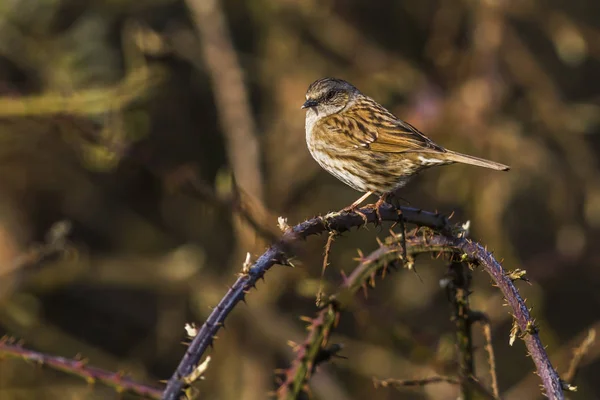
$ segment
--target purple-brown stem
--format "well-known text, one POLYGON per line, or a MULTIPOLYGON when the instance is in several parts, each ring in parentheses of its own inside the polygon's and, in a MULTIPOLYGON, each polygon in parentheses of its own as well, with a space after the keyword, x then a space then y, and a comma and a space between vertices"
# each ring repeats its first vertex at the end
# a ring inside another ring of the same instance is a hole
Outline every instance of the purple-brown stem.
POLYGON ((149 386, 135 381, 125 376, 120 372, 116 372, 106 371, 92 366, 88 366, 86 360, 75 360, 57 356, 53 356, 26 349, 7 338, 0 338, 0 357, 10 357, 36 363, 43 366, 83 378, 89 383, 93 383, 97 381, 114 388, 118 392, 127 392, 151 399, 160 399, 162 392, 161 388, 149 386))
MULTIPOLYGON (((298 224, 285 233, 279 241, 271 246, 257 260, 247 273, 239 277, 212 312, 190 344, 182 360, 170 379, 163 394, 163 398, 169 400, 178 400, 185 386, 183 378, 190 375, 197 365, 208 347, 212 345, 213 338, 222 325, 225 319, 239 301, 244 300, 246 293, 255 286, 257 281, 275 264, 289 265, 287 253, 291 252, 291 244, 299 239, 329 231, 345 232, 354 227, 362 227, 365 223, 362 216, 353 212, 335 213, 325 217, 316 217, 298 224)), ((397 209, 387 204, 379 208, 379 213, 383 221, 391 221, 396 222, 402 219, 406 222, 429 227, 433 229, 446 232, 450 232, 450 226, 446 217, 436 214, 409 207, 401 207, 397 209)), ((375 209, 366 207, 359 210, 366 218, 369 223, 375 223, 379 220, 375 209)))
POLYGON ((551 399, 562 400, 564 396, 560 377, 552 365, 542 344, 533 320, 523 299, 518 292, 511 279, 506 274, 499 262, 482 245, 465 238, 458 238, 450 236, 432 235, 425 244, 418 238, 411 239, 407 245, 413 245, 440 246, 440 250, 451 248, 459 250, 468 256, 468 261, 476 262, 491 276, 495 283, 502 292, 513 313, 520 330, 527 349, 533 360, 547 395, 551 399))

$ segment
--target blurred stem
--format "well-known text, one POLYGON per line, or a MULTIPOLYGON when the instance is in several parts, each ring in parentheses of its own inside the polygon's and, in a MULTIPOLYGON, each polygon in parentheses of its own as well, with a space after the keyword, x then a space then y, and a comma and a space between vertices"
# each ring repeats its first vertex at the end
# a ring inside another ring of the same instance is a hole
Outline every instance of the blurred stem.
POLYGON ((462 398, 465 400, 470 400, 474 398, 474 391, 469 383, 469 379, 475 376, 475 369, 473 355, 473 349, 470 314, 469 299, 468 299, 471 280, 471 271, 461 262, 455 261, 450 264, 449 273, 451 280, 447 287, 449 295, 453 308, 453 314, 452 318, 455 324, 456 330, 456 341, 458 352, 459 373, 461 377, 461 384, 462 398))
MULTIPOLYGON (((239 183, 242 190, 247 195, 246 204, 252 214, 260 214, 263 209, 263 179, 261 171, 260 146, 256 133, 256 126, 250 105, 249 94, 244 82, 243 71, 241 67, 227 27, 226 17, 219 0, 186 0, 200 38, 204 62, 211 81, 221 127, 227 142, 227 151, 229 160, 235 179, 239 183)), ((242 219, 236 221, 239 241, 238 252, 244 253, 256 245, 254 232, 242 219)))
POLYGON ((157 399, 161 399, 162 389, 149 386, 137 382, 124 376, 124 373, 107 371, 87 365, 87 360, 82 359, 78 360, 74 360, 56 356, 52 356, 22 348, 19 344, 13 342, 7 338, 0 338, 0 356, 20 359, 83 378, 88 384, 92 384, 97 381, 114 388, 119 393, 127 392, 135 394, 144 398, 157 399))
POLYGON ((108 88, 83 90, 68 94, 58 93, 47 93, 36 96, 20 97, 0 97, 0 117, 11 117, 40 116, 60 114, 79 115, 87 116, 93 114, 102 114, 110 111, 122 109, 135 100, 143 96, 160 82, 163 76, 162 70, 154 68, 141 68, 130 72, 123 80, 116 85, 108 88))

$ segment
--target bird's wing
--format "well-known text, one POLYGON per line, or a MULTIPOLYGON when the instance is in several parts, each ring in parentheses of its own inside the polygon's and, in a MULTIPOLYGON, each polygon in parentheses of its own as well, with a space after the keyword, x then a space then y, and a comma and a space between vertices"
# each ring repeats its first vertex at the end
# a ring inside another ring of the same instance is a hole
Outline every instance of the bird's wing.
POLYGON ((358 147, 364 147, 377 152, 391 153, 414 152, 445 152, 446 150, 432 141, 414 127, 396 117, 383 107, 370 98, 364 98, 344 111, 326 118, 324 122, 328 130, 334 133, 344 135, 351 145, 358 147))

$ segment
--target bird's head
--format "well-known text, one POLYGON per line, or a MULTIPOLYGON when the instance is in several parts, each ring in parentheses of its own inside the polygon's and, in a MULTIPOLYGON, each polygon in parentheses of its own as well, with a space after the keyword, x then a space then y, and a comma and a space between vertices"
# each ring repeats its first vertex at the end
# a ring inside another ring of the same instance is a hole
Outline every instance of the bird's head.
POLYGON ((306 100, 301 109, 307 109, 307 114, 314 113, 318 119, 340 112, 350 104, 355 98, 360 93, 357 88, 346 81, 334 78, 322 78, 312 83, 308 88, 306 95, 306 100))

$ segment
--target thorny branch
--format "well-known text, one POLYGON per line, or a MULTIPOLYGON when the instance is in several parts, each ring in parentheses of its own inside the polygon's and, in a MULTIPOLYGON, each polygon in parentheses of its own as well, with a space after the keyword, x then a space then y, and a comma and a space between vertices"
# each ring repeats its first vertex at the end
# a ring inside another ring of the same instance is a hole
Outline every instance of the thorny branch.
POLYGON ((356 292, 369 283, 374 284, 374 280, 377 273, 381 273, 389 268, 397 267, 398 262, 403 258, 402 248, 391 248, 383 246, 360 261, 359 265, 350 276, 344 277, 344 281, 336 294, 330 296, 327 304, 318 313, 314 319, 307 318, 309 334, 305 342, 295 347, 297 355, 290 368, 286 371, 284 379, 277 392, 278 399, 297 399, 301 392, 306 391, 305 387, 312 374, 317 363, 317 357, 326 347, 332 330, 337 324, 340 314, 352 301, 356 292))
MULTIPOLYGON (((429 235, 411 234, 406 240, 408 255, 416 255, 422 253, 446 253, 458 255, 462 261, 473 263, 480 266, 489 273, 506 298, 514 313, 517 326, 525 333, 519 336, 523 339, 534 362, 549 399, 564 399, 562 382, 551 364, 538 336, 535 325, 523 300, 518 293, 511 280, 504 272, 500 265, 489 252, 480 245, 466 238, 432 233, 429 235)), ((346 280, 338 292, 330 298, 330 307, 334 307, 338 312, 346 307, 353 297, 357 290, 369 283, 373 285, 375 276, 379 269, 383 272, 397 261, 402 260, 402 244, 398 242, 388 243, 364 259, 346 280)), ((287 374, 287 378, 278 392, 280 398, 293 398, 290 391, 303 388, 311 374, 303 375, 301 371, 308 371, 307 365, 314 365, 314 360, 309 357, 309 353, 300 352, 287 374)), ((313 349, 314 344, 325 345, 329 335, 339 317, 337 316, 322 320, 323 309, 312 323, 318 323, 321 332, 327 333, 322 335, 310 335, 302 347, 313 349)), ((474 380, 474 375, 461 377, 462 382, 474 380)), ((485 389, 485 395, 491 398, 499 398, 495 393, 490 393, 485 389)), ((480 392, 482 387, 473 386, 480 392)), ((497 393, 497 382, 493 390, 497 393)), ((319 354, 315 350, 311 354, 319 354)))
POLYGON ((538 330, 525 302, 518 292, 512 281, 505 273, 502 267, 489 251, 479 244, 468 239, 439 235, 433 235, 424 243, 416 243, 413 239, 406 245, 423 246, 423 249, 435 247, 444 252, 451 251, 466 254, 467 260, 481 266, 492 278, 504 296, 513 313, 518 329, 522 332, 520 336, 524 341, 529 353, 533 360, 547 395, 550 399, 564 399, 562 382, 550 361, 538 335, 538 330))
MULTIPOLYGON (((426 252, 438 252, 437 248, 427 250, 421 247, 413 246, 405 247, 403 241, 398 237, 392 237, 387 239, 385 243, 380 243, 380 248, 364 258, 361 254, 359 266, 347 277, 343 276, 344 280, 337 292, 330 297, 327 306, 320 310, 314 319, 304 318, 309 324, 308 329, 310 333, 304 343, 294 346, 296 357, 289 369, 283 372, 285 376, 277 392, 277 397, 281 400, 296 399, 308 391, 307 384, 317 364, 326 360, 318 357, 322 352, 326 352, 329 336, 339 320, 341 311, 345 310, 353 300, 356 294, 361 288, 366 291, 368 286, 374 287, 376 275, 384 277, 389 270, 396 269, 400 266, 408 267, 408 261, 418 254, 426 252)), ((491 393, 474 377, 470 336, 470 321, 468 317, 469 312, 468 308, 462 307, 461 317, 457 322, 466 323, 469 348, 460 353, 466 353, 465 357, 471 367, 467 372, 462 371, 462 376, 458 378, 447 378, 463 387, 463 392, 473 395, 475 391, 481 394, 484 398, 497 399, 498 397, 491 393)), ((449 285, 456 291, 458 287, 465 291, 468 283, 453 276, 449 285)), ((432 380, 427 379, 395 382, 410 382, 416 386, 418 381, 423 384, 439 382, 438 376, 432 380)), ((458 336, 465 335, 464 328, 461 324, 458 336)), ((414 239, 418 234, 418 230, 410 235, 410 239, 414 239)))
MULTIPOLYGON (((192 341, 179 365, 167 384, 164 394, 165 399, 174 400, 178 399, 185 386, 182 378, 189 375, 199 362, 207 348, 212 345, 213 338, 222 325, 227 316, 239 301, 243 301, 247 292, 254 286, 274 264, 289 265, 287 253, 291 252, 291 244, 299 239, 329 231, 345 232, 354 227, 361 227, 366 223, 358 213, 334 213, 323 217, 316 217, 301 223, 288 230, 279 241, 275 243, 260 257, 256 261, 246 274, 240 276, 215 308, 192 341)), ((446 218, 440 215, 408 207, 395 208, 385 203, 379 209, 379 214, 383 221, 398 221, 402 218, 407 222, 450 233, 451 228, 446 218)), ((375 223, 379 220, 376 211, 372 208, 363 208, 359 210, 365 217, 368 223, 375 223)))
MULTIPOLYGON (((537 329, 528 309, 513 283, 493 255, 482 246, 453 232, 445 217, 412 208, 402 207, 398 209, 385 203, 378 211, 383 221, 398 221, 403 218, 407 222, 431 228, 426 234, 412 235, 404 240, 409 254, 430 253, 459 254, 460 260, 481 266, 492 278, 503 294, 511 308, 525 344, 533 360, 548 397, 552 399, 564 399, 562 382, 550 362, 538 335, 537 329)), ((290 229, 258 259, 250 269, 238 279, 213 311, 190 345, 178 367, 168 382, 163 399, 177 400, 186 386, 183 379, 193 371, 227 316, 239 301, 244 300, 246 294, 274 264, 290 265, 288 258, 294 242, 312 235, 334 231, 342 233, 353 227, 363 226, 365 222, 360 214, 343 212, 311 219, 297 225, 290 229)), ((295 369, 305 373, 314 369, 316 359, 337 319, 337 311, 344 308, 352 299, 356 291, 368 282, 373 283, 378 263, 383 272, 391 261, 403 259, 403 243, 396 242, 387 244, 361 262, 334 296, 330 297, 329 304, 321 311, 326 317, 319 323, 318 332, 310 341, 309 351, 295 369)), ((369 223, 374 223, 379 219, 373 207, 366 207, 360 210, 369 223)), ((294 378, 293 387, 297 388, 299 384, 294 378)))
POLYGON ((8 338, 0 338, 0 357, 9 357, 36 363, 43 366, 70 374, 82 378, 91 384, 97 381, 113 388, 119 393, 128 392, 145 398, 156 399, 161 399, 162 390, 159 388, 145 385, 128 378, 121 372, 112 372, 89 366, 86 360, 76 360, 60 357, 47 355, 23 348, 18 344, 8 338))

